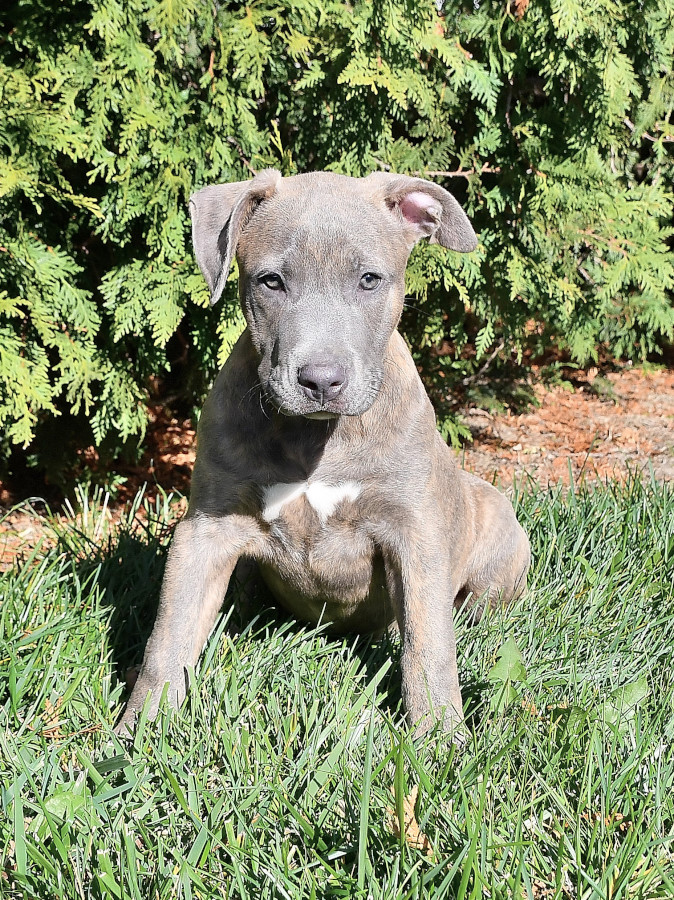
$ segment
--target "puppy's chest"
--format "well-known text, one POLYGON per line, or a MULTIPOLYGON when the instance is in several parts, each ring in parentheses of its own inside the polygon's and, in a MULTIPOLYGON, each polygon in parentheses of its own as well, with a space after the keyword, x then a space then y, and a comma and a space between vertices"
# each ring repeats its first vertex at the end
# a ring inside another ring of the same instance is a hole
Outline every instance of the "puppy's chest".
POLYGON ((301 482, 272 484, 262 489, 262 519, 271 525, 275 523, 298 523, 306 518, 309 510, 313 513, 309 518, 317 518, 320 524, 325 526, 329 519, 334 518, 337 512, 344 512, 346 507, 351 507, 350 511, 352 515, 356 512, 353 506, 362 493, 362 485, 354 481, 344 481, 334 484, 319 480, 310 480, 301 482))
POLYGON ((353 571, 361 567, 369 572, 373 546, 361 521, 362 485, 354 480, 331 483, 321 480, 310 480, 302 482, 273 484, 262 489, 261 516, 269 528, 266 554, 267 560, 281 569, 298 567, 321 580, 339 579, 339 571, 347 568, 353 571))

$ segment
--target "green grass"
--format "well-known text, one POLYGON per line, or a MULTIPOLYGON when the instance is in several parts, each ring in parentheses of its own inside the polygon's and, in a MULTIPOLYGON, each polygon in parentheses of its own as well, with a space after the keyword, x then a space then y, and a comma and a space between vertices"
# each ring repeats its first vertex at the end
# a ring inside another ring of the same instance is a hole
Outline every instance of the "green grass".
POLYGON ((252 897, 649 898, 674 896, 674 673, 674 489, 633 480, 630 484, 569 492, 528 490, 518 499, 518 512, 532 539, 535 561, 526 598, 473 627, 459 620, 459 648, 469 739, 459 748, 438 734, 415 740, 401 722, 397 644, 335 638, 268 611, 238 634, 225 616, 208 642, 189 699, 180 713, 141 723, 132 747, 121 745, 110 732, 125 695, 120 673, 139 659, 154 616, 172 515, 168 499, 147 510, 145 525, 133 516, 108 535, 98 501, 58 529, 56 546, 39 552, 0 579, 0 773, 2 784, 0 823, 0 895, 51 898, 252 897), (400 829, 411 794, 418 787, 414 821, 400 829))

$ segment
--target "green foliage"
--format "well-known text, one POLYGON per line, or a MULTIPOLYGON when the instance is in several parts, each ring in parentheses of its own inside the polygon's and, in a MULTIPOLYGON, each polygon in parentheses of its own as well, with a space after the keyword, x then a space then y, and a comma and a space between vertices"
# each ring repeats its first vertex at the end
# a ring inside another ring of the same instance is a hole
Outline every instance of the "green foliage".
POLYGON ((513 638, 509 638, 497 653, 498 660, 487 674, 488 680, 494 683, 496 690, 491 699, 490 707, 493 712, 502 712, 507 705, 520 698, 520 693, 516 685, 526 682, 527 674, 522 654, 513 638))
POLYGON ((325 168, 359 176, 379 167, 423 175, 451 188, 464 203, 481 238, 478 252, 466 257, 426 245, 414 251, 409 276, 410 305, 402 324, 441 409, 457 381, 478 370, 485 355, 507 357, 555 345, 579 363, 596 357, 600 344, 615 355, 644 358, 673 334, 671 237, 672 233, 674 0, 550 0, 538 3, 448 3, 444 19, 437 16, 433 0, 357 0, 352 5, 333 0, 207 4, 192 0, 21 0, 0 11, 0 170, 0 417, 4 447, 31 445, 40 461, 46 453, 44 434, 72 434, 76 448, 94 442, 113 451, 144 430, 147 402, 178 371, 183 400, 198 402, 240 327, 234 280, 219 308, 206 310, 206 291, 192 257, 186 201, 192 190, 210 182, 242 179, 269 164, 289 173, 325 168))

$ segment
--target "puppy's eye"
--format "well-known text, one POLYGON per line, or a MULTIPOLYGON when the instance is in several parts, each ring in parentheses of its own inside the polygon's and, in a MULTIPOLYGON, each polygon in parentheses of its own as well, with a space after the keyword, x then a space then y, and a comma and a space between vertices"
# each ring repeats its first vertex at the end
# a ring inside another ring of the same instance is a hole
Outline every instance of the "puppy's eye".
POLYGON ((361 278, 358 286, 364 290, 371 291, 378 287, 382 280, 381 276, 374 273, 365 273, 361 278))
POLYGON ((260 276, 259 275, 258 282, 265 285, 269 290, 276 291, 284 290, 284 284, 279 274, 273 273, 268 273, 260 276))

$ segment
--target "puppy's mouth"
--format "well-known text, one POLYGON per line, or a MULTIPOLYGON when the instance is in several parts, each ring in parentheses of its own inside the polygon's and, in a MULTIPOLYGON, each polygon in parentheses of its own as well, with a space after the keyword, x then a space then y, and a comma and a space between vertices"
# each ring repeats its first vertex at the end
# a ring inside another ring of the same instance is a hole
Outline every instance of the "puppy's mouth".
POLYGON ((324 409, 320 409, 312 411, 303 411, 290 408, 273 400, 272 402, 278 413, 284 416, 294 418, 303 418, 315 421, 324 421, 337 419, 344 415, 351 415, 351 413, 344 411, 332 411, 324 409))
POLYGON ((372 402, 362 402, 356 405, 346 404, 343 409, 335 410, 320 408, 309 410, 303 408, 301 403, 298 408, 291 403, 279 402, 277 398, 273 399, 267 396, 277 413, 285 417, 294 418, 303 418, 312 421, 333 421, 345 417, 349 418, 358 417, 368 410, 372 402))
POLYGON ((329 420, 338 418, 341 414, 334 412, 324 411, 320 411, 312 412, 304 414, 304 418, 312 420, 329 420))
POLYGON ((370 402, 350 403, 340 403, 339 407, 335 402, 325 406, 313 403, 313 408, 300 398, 284 396, 280 397, 277 393, 267 389, 265 393, 266 399, 279 415, 291 418, 302 418, 312 421, 325 421, 336 420, 342 417, 357 417, 367 410, 371 404, 370 402))

